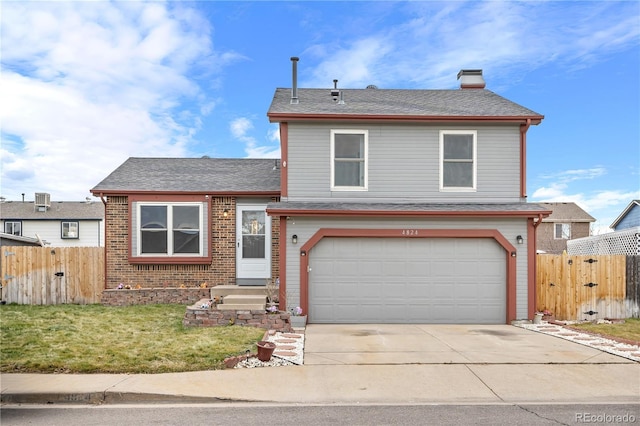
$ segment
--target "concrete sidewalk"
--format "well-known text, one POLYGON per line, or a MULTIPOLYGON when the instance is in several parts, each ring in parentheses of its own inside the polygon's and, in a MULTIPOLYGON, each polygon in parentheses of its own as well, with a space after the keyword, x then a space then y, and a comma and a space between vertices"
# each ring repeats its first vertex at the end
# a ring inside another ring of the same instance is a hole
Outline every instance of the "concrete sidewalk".
POLYGON ((399 404, 412 403, 421 404, 471 403, 478 404, 513 403, 636 403, 640 400, 640 363, 558 338, 512 326, 355 325, 350 326, 309 325, 306 330, 305 365, 150 375, 75 375, 1 374, 2 403, 110 403, 247 401, 286 404, 347 404, 370 403, 399 404))

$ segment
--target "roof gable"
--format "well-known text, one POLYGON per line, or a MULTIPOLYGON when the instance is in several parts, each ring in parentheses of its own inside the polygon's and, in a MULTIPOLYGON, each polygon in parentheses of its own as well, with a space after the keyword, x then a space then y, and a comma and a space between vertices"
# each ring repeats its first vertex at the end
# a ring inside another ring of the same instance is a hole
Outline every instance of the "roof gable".
POLYGON ((225 159, 202 157, 204 158, 145 158, 131 157, 91 190, 92 194, 119 194, 135 192, 181 192, 214 194, 218 193, 251 194, 260 193, 275 194, 280 192, 280 175, 279 160, 271 159, 225 159))
POLYGON ((631 202, 616 219, 610 226, 610 228, 615 229, 626 216, 633 210, 640 208, 640 200, 632 200, 631 202))
POLYGON ((596 219, 594 218, 576 204, 572 202, 551 202, 547 203, 541 202, 537 202, 541 205, 552 211, 552 214, 543 220, 543 222, 595 222, 596 219))

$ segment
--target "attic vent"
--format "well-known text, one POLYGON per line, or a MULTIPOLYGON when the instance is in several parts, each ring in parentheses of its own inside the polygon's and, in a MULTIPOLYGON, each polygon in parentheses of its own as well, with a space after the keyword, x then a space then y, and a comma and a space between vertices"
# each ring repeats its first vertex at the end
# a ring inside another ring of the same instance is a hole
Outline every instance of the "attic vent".
POLYGON ((38 206, 38 210, 41 210, 40 207, 46 208, 45 209, 50 207, 50 194, 48 193, 35 193, 35 201, 34 203, 37 208, 38 206))
POLYGON ((371 84, 371 85, 366 86, 366 89, 377 89, 379 88, 375 85, 371 84))

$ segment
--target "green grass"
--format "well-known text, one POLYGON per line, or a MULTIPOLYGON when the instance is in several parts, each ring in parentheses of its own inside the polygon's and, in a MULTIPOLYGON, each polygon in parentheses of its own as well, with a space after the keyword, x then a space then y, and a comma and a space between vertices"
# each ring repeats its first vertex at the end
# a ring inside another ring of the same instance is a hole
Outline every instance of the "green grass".
POLYGON ((0 307, 0 372, 27 373, 159 373, 224 369, 223 362, 226 357, 244 354, 249 350, 255 352, 255 343, 263 337, 264 329, 236 326, 206 327, 184 327, 181 322, 186 310, 186 305, 143 305, 123 307, 108 307, 100 305, 59 305, 51 306, 5 305, 0 307))
POLYGON ((640 319, 635 318, 625 319, 624 323, 603 324, 587 323, 582 323, 574 324, 570 326, 587 332, 598 334, 606 337, 622 339, 640 344, 640 319))

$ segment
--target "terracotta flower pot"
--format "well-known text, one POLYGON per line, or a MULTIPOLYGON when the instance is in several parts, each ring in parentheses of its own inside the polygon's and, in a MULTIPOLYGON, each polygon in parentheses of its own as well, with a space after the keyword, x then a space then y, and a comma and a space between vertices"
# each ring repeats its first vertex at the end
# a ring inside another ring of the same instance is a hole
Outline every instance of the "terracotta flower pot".
POLYGON ((276 347, 276 343, 265 341, 257 341, 258 352, 257 356, 260 361, 266 362, 270 360, 273 353, 276 347))

